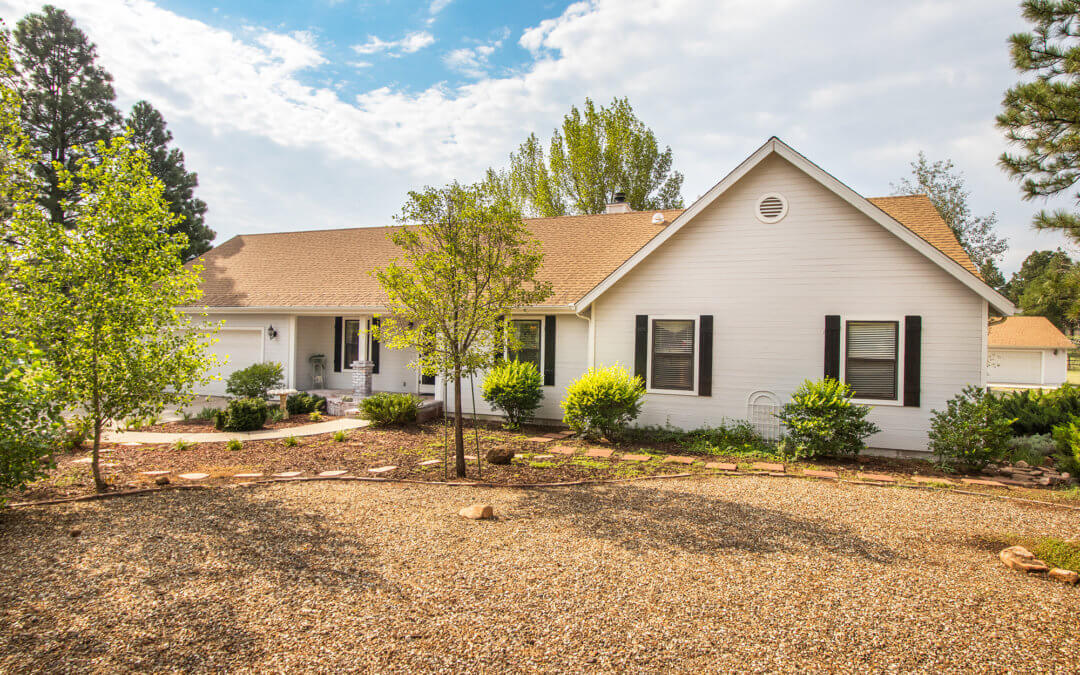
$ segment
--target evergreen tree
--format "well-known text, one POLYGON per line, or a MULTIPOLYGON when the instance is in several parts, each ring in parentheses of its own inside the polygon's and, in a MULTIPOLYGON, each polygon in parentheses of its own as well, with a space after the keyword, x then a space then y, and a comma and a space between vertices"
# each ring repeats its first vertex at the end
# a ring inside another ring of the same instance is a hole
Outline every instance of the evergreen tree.
POLYGON ((1059 248, 1053 251, 1033 251, 1023 262, 1020 268, 1001 289, 1002 293, 1012 301, 1018 304, 1028 285, 1049 271, 1064 271, 1073 269, 1075 265, 1067 253, 1059 248))
POLYGON ((143 149, 149 157, 150 171, 164 185, 164 194, 171 212, 183 219, 170 229, 170 233, 184 233, 189 240, 181 255, 183 261, 188 261, 201 255, 210 249, 216 233, 204 224, 207 204, 194 196, 194 190, 198 185, 197 173, 186 171, 184 153, 178 149, 168 147, 173 138, 161 113, 146 101, 138 101, 124 123, 131 141, 143 149))
POLYGON ((39 200, 55 223, 67 223, 69 216, 60 202, 77 198, 77 186, 61 188, 53 163, 59 163, 74 173, 75 163, 86 153, 93 153, 96 142, 109 140, 115 130, 120 115, 113 104, 115 97, 111 76, 96 63, 96 48, 66 12, 51 5, 45 5, 41 12, 28 14, 17 23, 14 34, 21 93, 23 126, 37 154, 35 171, 41 181, 39 200))

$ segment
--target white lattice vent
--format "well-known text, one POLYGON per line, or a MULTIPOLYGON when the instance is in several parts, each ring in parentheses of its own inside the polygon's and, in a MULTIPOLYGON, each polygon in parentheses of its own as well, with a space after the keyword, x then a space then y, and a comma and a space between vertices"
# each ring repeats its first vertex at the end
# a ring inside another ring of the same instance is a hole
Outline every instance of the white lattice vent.
POLYGON ((773 392, 763 390, 754 392, 748 397, 747 412, 747 418, 757 433, 767 440, 776 441, 780 439, 780 422, 777 416, 781 407, 779 399, 773 392))

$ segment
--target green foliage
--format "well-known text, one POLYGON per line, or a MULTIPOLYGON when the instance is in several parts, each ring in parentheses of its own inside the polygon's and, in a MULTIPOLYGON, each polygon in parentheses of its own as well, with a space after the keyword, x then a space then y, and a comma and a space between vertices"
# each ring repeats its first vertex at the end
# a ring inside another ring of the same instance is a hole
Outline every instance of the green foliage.
POLYGON ((981 468, 990 462, 1003 458, 1007 452, 1013 419, 1006 415, 998 398, 978 387, 968 386, 960 393, 948 401, 944 411, 932 411, 929 448, 942 468, 950 469, 959 466, 981 468))
POLYGON ((1055 427, 1053 431, 1053 437, 1058 446, 1058 451, 1054 456, 1056 466, 1059 470, 1068 472, 1074 476, 1080 476, 1080 416, 1055 427))
POLYGON ((1066 252, 1059 248, 1053 251, 1047 250, 1037 250, 1030 253, 1024 260, 1020 268, 1001 289, 1002 293, 1015 303, 1019 303, 1023 293, 1028 285, 1049 271, 1068 270, 1073 268, 1075 264, 1066 252))
POLYGON ((333 435, 333 442, 343 442, 347 440, 348 436, 347 432, 343 430, 337 430, 333 435))
POLYGON ((229 439, 225 445, 225 449, 231 451, 238 451, 242 449, 243 443, 238 439, 229 439))
POLYGON ((787 429, 781 452, 794 459, 834 456, 857 455, 866 448, 866 439, 881 429, 867 418, 871 408, 852 403, 852 390, 848 385, 830 377, 815 381, 806 380, 793 394, 792 400, 784 405, 778 417, 787 429))
MULTIPOLYGON (((1080 157, 1077 153, 1076 139, 1080 134, 1080 70, 1075 66, 1080 60, 1080 34, 1076 29, 1080 13, 1080 4, 1073 0, 1024 0, 1021 6, 1024 18, 1032 24, 1032 32, 1014 34, 1009 38, 1013 66, 1022 76, 1021 81, 1005 93, 1002 104, 1003 110, 997 118, 998 126, 1004 129, 1008 140, 1021 148, 1018 154, 1004 153, 1000 158, 1000 164, 1011 177, 1020 179, 1023 197, 1029 199, 1048 197, 1071 189, 1080 177, 1080 157)), ((1075 240, 1080 239, 1080 217, 1065 210, 1050 212, 1043 210, 1034 219, 1035 228, 1062 230, 1075 240)))
POLYGON ((411 394, 401 393, 380 392, 365 398, 360 403, 360 411, 363 418, 371 421, 374 426, 401 426, 415 423, 420 406, 421 400, 411 394))
POLYGON ((288 436, 283 439, 283 442, 286 447, 295 447, 299 445, 298 439, 294 436, 288 436))
POLYGON ((573 430, 590 438, 605 437, 612 441, 619 440, 624 430, 640 413, 645 386, 639 377, 633 376, 624 368, 617 366, 590 369, 567 387, 565 397, 561 403, 564 413, 563 421, 573 430))
POLYGON ((219 409, 211 406, 203 406, 196 415, 197 419, 206 420, 215 420, 219 409))
POLYGON ((308 416, 311 422, 318 422, 322 421, 323 417, 322 413, 317 410, 313 410, 308 416))
POLYGON ((511 155, 509 168, 500 174, 489 169, 489 179, 501 185, 506 194, 516 199, 528 214, 543 217, 603 213, 617 192, 625 192, 630 208, 639 211, 682 207, 681 189, 683 174, 672 170, 672 153, 670 147, 661 150, 654 134, 634 113, 627 98, 615 98, 609 107, 596 107, 591 99, 586 98, 583 109, 572 106, 559 129, 554 130, 546 157, 540 140, 533 134, 511 155))
POLYGON ((325 397, 305 392, 302 392, 288 396, 286 403, 286 409, 290 415, 308 414, 317 410, 321 410, 325 411, 326 405, 326 399, 325 397))
MULTIPOLYGON (((25 344, 9 339, 0 339, 0 506, 4 501, 3 492, 20 487, 42 475, 52 466, 51 453, 62 429, 59 406, 51 399, 48 392, 52 375, 42 360, 41 355, 25 344)), ((78 430, 81 436, 85 430, 78 430)))
POLYGON ((530 362, 503 360, 496 364, 487 374, 482 386, 482 396, 494 409, 502 411, 506 418, 505 428, 510 429, 520 429, 522 425, 532 419, 543 398, 543 380, 536 366, 530 362))
POLYGON ((265 400, 257 398, 242 398, 230 400, 222 416, 222 429, 226 431, 250 431, 262 428, 269 414, 269 409, 265 400))
POLYGON ((1020 461, 1024 461, 1033 466, 1041 466, 1045 458, 1054 454, 1058 447, 1057 443, 1050 434, 1037 434, 1033 435, 1010 438, 1007 443, 1008 448, 1006 457, 1011 464, 1020 461))
POLYGON ((777 456, 778 450, 777 445, 760 436, 748 420, 725 421, 716 426, 708 426, 690 430, 683 430, 669 425, 636 427, 627 429, 623 432, 621 440, 626 443, 652 445, 677 445, 687 452, 697 454, 736 456, 777 456))
POLYGON ((279 387, 283 381, 282 367, 280 363, 272 362, 254 364, 243 369, 233 372, 227 379, 226 394, 240 398, 265 398, 268 390, 279 387))
POLYGON ((181 452, 186 451, 196 446, 195 442, 183 439, 178 439, 174 442, 172 447, 174 451, 181 452))
POLYGON ((268 417, 269 422, 282 422, 285 418, 285 413, 279 408, 281 407, 270 407, 268 417))
POLYGON ((1055 390, 1024 390, 997 395, 1002 415, 1013 420, 1011 427, 1013 435, 1024 436, 1051 433, 1054 427, 1067 422, 1074 416, 1080 415, 1080 388, 1070 385, 1065 385, 1055 390))

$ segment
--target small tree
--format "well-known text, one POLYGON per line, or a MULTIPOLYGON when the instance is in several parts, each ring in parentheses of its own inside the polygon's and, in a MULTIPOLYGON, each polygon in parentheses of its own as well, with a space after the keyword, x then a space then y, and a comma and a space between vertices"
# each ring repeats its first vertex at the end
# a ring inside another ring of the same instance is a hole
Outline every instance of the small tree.
POLYGON ((106 489, 98 463, 102 431, 110 421, 160 414, 166 404, 189 401, 192 384, 206 381, 204 373, 214 362, 204 352, 204 341, 188 316, 177 308, 192 305, 199 296, 199 266, 183 267, 179 253, 188 244, 185 235, 168 233, 177 221, 164 198, 162 185, 150 173, 145 152, 133 148, 129 140, 121 136, 110 143, 99 142, 95 150, 98 161, 81 160, 74 175, 58 163, 54 165, 62 191, 76 190, 78 199, 66 209, 71 217, 64 223, 54 221, 30 200, 16 202, 10 228, 20 245, 5 261, 10 290, 18 296, 14 308, 0 327, 12 334, 28 335, 40 346, 57 378, 56 398, 69 409, 81 413, 93 431, 92 470, 98 491, 106 489))
POLYGON ((493 364, 494 346, 510 339, 505 318, 513 308, 539 303, 551 294, 550 284, 535 280, 543 259, 539 246, 524 227, 518 209, 489 182, 470 186, 456 184, 411 193, 397 220, 406 226, 394 229, 388 236, 400 248, 404 259, 373 272, 388 296, 389 315, 373 331, 381 343, 392 349, 415 348, 424 358, 413 365, 430 374, 442 373, 452 380, 455 404, 454 417, 455 464, 457 477, 466 476, 463 429, 461 379, 493 364))
POLYGON ((543 379, 534 363, 515 360, 505 360, 495 365, 487 374, 482 385, 482 396, 493 408, 503 411, 506 418, 505 428, 510 429, 518 429, 533 418, 535 411, 541 404, 544 396, 543 389, 543 379))

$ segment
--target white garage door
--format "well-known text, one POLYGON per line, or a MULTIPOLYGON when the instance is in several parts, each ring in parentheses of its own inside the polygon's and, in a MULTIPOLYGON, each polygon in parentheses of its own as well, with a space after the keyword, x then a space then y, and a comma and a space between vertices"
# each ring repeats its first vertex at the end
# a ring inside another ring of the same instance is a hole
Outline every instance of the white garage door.
POLYGON ((1036 385, 1041 383, 1041 351, 989 350, 988 381, 993 384, 1001 383, 1012 384, 1029 384, 1036 385))
POLYGON ((216 335, 218 342, 210 347, 208 351, 216 354, 219 362, 227 360, 225 364, 211 370, 211 374, 220 376, 219 380, 212 381, 198 388, 198 393, 225 396, 226 380, 231 373, 261 361, 262 329, 244 330, 221 330, 216 335))

